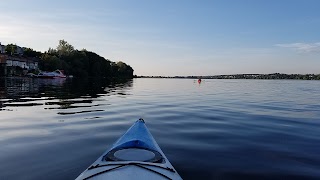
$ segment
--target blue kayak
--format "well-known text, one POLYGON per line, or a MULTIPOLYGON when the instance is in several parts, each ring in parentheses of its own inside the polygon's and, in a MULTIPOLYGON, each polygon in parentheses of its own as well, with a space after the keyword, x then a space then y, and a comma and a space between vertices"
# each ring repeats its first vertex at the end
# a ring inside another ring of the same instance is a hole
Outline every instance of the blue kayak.
POLYGON ((75 180, 96 180, 117 179, 122 180, 126 179, 135 180, 154 180, 171 179, 175 180, 182 179, 166 157, 160 148, 147 128, 143 119, 139 119, 133 124, 123 136, 118 139, 115 144, 82 173, 75 180))

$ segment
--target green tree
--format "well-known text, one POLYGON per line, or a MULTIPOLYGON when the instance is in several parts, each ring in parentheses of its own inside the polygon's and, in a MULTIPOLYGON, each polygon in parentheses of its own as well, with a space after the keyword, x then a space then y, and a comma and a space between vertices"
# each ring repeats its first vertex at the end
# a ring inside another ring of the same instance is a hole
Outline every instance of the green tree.
POLYGON ((24 52, 24 56, 31 57, 39 57, 37 58, 41 57, 42 53, 34 50, 31 48, 27 48, 25 47, 23 48, 24 52))
POLYGON ((5 49, 6 54, 13 55, 17 50, 17 45, 12 44, 8 44, 5 49))
POLYGON ((59 54, 60 58, 61 56, 65 56, 69 55, 74 52, 74 47, 66 41, 64 40, 59 40, 59 44, 56 49, 58 54, 59 54))
POLYGON ((41 61, 39 61, 39 65, 41 70, 48 71, 53 71, 57 69, 63 69, 63 65, 64 63, 56 56, 45 53, 41 57, 41 61))
POLYGON ((49 54, 53 55, 57 55, 57 50, 50 47, 47 52, 49 54))
POLYGON ((125 63, 121 61, 119 61, 119 63, 118 61, 115 65, 118 67, 114 69, 118 71, 117 75, 123 77, 133 77, 133 70, 130 66, 125 63))

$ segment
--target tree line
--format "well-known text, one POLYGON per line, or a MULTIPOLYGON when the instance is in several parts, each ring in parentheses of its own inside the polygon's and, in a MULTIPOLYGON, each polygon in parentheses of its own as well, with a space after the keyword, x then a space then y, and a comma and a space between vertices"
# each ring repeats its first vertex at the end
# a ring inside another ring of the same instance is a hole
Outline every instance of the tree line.
POLYGON ((241 74, 227 75, 223 75, 203 76, 157 76, 135 76, 138 78, 172 78, 191 79, 283 79, 302 80, 320 80, 320 74, 288 74, 278 73, 275 73, 271 74, 241 74))
POLYGON ((242 74, 228 75, 224 75, 206 76, 189 76, 186 78, 194 78, 213 79, 284 79, 309 80, 320 80, 320 74, 289 74, 277 73, 273 73, 271 74, 242 74))
MULTIPOLYGON (((66 74, 71 75, 78 77, 85 77, 89 76, 98 77, 114 77, 133 78, 133 68, 122 61, 116 62, 111 61, 93 52, 89 51, 85 49, 79 50, 75 49, 71 44, 64 40, 60 40, 58 46, 55 48, 50 48, 43 53, 29 48, 24 48, 23 56, 28 57, 35 58, 39 58, 39 69, 46 71, 53 71, 57 69, 65 70, 64 71, 66 74)), ((6 46, 6 54, 13 54, 17 49, 16 45, 10 44, 6 46)))

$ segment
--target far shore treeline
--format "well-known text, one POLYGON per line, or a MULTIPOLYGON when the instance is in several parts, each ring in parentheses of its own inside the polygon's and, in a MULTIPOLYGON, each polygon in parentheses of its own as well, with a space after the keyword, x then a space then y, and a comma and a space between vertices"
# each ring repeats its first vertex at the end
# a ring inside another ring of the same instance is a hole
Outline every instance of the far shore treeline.
POLYGON ((38 58, 39 60, 39 69, 43 71, 53 71, 57 69, 63 70, 68 75, 72 75, 76 77, 86 77, 90 76, 97 77, 110 77, 129 78, 133 78, 133 68, 125 63, 121 61, 117 62, 113 62, 93 52, 89 51, 85 49, 79 50, 73 48, 75 47, 64 40, 60 40, 58 46, 54 49, 55 48, 50 48, 43 53, 38 51, 36 51, 31 48, 24 48, 24 56, 38 58))
POLYGON ((289 74, 277 73, 273 73, 271 74, 241 74, 227 75, 223 75, 203 76, 137 76, 137 78, 170 78, 189 79, 262 79, 279 80, 283 79, 300 80, 320 80, 320 74, 289 74))

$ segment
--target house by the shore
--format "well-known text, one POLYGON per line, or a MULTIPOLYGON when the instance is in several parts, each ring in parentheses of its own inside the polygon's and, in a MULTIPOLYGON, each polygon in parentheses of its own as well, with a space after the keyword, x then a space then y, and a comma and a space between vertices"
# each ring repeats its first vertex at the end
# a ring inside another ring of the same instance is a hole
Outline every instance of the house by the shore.
POLYGON ((24 75, 30 70, 37 70, 38 68, 39 59, 37 58, 23 57, 23 49, 24 48, 18 47, 16 53, 13 55, 9 55, 5 54, 5 46, 0 44, 0 77, 3 76, 19 76, 24 75))
POLYGON ((6 46, 1 44, 1 41, 0 43, 0 54, 4 54, 5 52, 5 48, 6 46))

